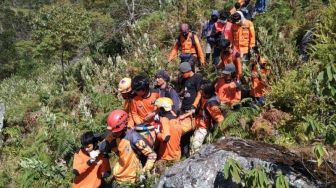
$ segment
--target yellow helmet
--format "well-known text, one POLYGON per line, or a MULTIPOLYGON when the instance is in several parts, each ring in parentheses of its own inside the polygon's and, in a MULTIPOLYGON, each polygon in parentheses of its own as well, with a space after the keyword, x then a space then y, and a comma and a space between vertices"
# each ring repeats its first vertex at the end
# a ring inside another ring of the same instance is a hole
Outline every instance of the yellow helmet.
POLYGON ((132 90, 131 87, 131 78, 125 78, 121 79, 118 85, 118 91, 121 93, 127 93, 131 91, 132 90))
POLYGON ((162 108, 166 111, 171 111, 172 109, 173 103, 172 99, 165 97, 162 97, 158 98, 156 101, 155 99, 154 105, 158 107, 158 108, 162 108))

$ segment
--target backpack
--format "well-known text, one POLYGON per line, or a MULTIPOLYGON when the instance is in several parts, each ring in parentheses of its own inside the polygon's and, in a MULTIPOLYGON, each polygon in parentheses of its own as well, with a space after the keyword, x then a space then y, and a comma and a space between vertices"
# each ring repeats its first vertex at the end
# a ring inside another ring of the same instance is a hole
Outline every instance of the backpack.
POLYGON ((215 23, 216 22, 211 23, 211 22, 209 19, 203 28, 203 31, 202 36, 205 37, 209 37, 211 35, 213 27, 215 23))
POLYGON ((147 141, 141 134, 136 131, 132 129, 133 130, 128 130, 126 133, 125 139, 127 139, 130 143, 132 150, 135 152, 142 164, 143 165, 145 165, 147 157, 146 159, 145 155, 137 148, 136 144, 138 140, 142 140, 150 147, 154 150, 154 146, 147 141))

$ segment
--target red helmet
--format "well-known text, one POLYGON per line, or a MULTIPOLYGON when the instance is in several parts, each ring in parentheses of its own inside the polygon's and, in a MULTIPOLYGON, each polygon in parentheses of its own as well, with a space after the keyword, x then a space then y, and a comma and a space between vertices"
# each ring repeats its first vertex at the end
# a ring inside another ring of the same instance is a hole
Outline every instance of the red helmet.
POLYGON ((123 110, 117 109, 118 110, 113 110, 109 115, 107 119, 107 129, 115 133, 121 131, 126 127, 128 119, 128 113, 123 110))

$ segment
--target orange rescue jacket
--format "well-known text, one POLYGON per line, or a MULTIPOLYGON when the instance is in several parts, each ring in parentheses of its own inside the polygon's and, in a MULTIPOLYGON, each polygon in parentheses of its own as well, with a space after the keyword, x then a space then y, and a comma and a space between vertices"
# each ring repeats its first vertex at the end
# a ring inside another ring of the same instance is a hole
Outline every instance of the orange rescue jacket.
POLYGON ((115 141, 114 139, 112 144, 113 150, 119 158, 117 162, 114 166, 112 175, 116 180, 118 182, 129 182, 134 183, 138 179, 137 176, 142 170, 144 168, 148 168, 148 169, 152 168, 156 159, 156 153, 152 149, 147 143, 141 135, 134 130, 127 130, 123 138, 117 138, 115 141), (144 155, 147 159, 145 166, 143 168, 139 157, 140 155, 144 155))
POLYGON ((251 76, 252 84, 251 92, 251 96, 256 97, 260 97, 265 96, 268 84, 267 83, 267 79, 266 77, 269 72, 266 67, 267 63, 267 60, 261 56, 259 64, 256 64, 252 66, 252 72, 251 76), (260 66, 259 68, 256 66, 260 66))
POLYGON ((239 52, 235 50, 231 50, 231 53, 227 54, 221 53, 221 61, 217 66, 217 68, 222 69, 224 69, 225 65, 230 63, 233 62, 235 66, 236 70, 236 77, 239 81, 241 79, 242 75, 242 66, 241 61, 240 54, 239 52))
POLYGON ((214 25, 214 26, 216 33, 219 32, 221 32, 225 39, 229 40, 232 45, 233 42, 233 35, 232 28, 233 24, 231 22, 227 21, 226 23, 222 23, 217 21, 214 25))
POLYGON ((73 170, 76 175, 72 184, 72 188, 97 188, 100 186, 103 173, 111 171, 110 166, 109 160, 106 158, 104 158, 102 154, 99 155, 96 161, 102 160, 102 163, 99 165, 95 163, 89 165, 90 156, 82 149, 80 149, 74 156, 73 166, 73 170))
POLYGON ((167 124, 161 126, 165 126, 169 128, 170 136, 170 138, 168 142, 163 142, 162 139, 159 146, 158 159, 162 160, 171 161, 179 161, 181 157, 181 149, 180 145, 182 136, 193 129, 194 120, 190 117, 186 118, 182 120, 179 120, 175 118, 170 119, 166 117, 159 117, 166 120, 162 122, 166 123, 167 124))
POLYGON ((224 119, 223 115, 219 107, 220 104, 217 98, 217 96, 214 97, 210 99, 206 99, 203 97, 202 96, 201 105, 201 110, 199 110, 199 112, 196 117, 196 128, 202 128, 209 129, 215 123, 219 123, 223 121, 224 119))
POLYGON ((202 48, 201 44, 196 34, 194 34, 191 32, 190 31, 186 39, 181 33, 179 36, 179 38, 175 44, 168 58, 168 61, 171 61, 177 57, 179 49, 180 51, 181 49, 181 53, 190 54, 196 55, 202 65, 206 64, 205 63, 205 57, 202 48), (194 42, 193 43, 192 37, 194 38, 194 42))
POLYGON ((245 19, 245 20, 242 21, 242 25, 237 24, 233 24, 232 28, 233 32, 233 48, 238 51, 239 51, 241 55, 248 53, 250 48, 251 48, 255 46, 255 32, 253 23, 250 21, 245 19))
MULTIPOLYGON (((137 125, 141 124, 145 122, 145 117, 156 109, 157 108, 153 105, 155 100, 159 98, 160 97, 159 92, 155 90, 151 90, 150 92, 150 96, 146 98, 138 97, 140 96, 135 96, 131 101, 131 115, 134 121, 135 125, 137 125)), ((151 121, 147 123, 152 123, 153 121, 152 119, 151 121)))
POLYGON ((231 81, 230 83, 226 83, 223 78, 221 78, 217 80, 215 87, 216 95, 218 96, 221 103, 224 104, 231 106, 240 102, 241 98, 241 91, 238 85, 235 81, 231 81))
POLYGON ((123 106, 124 110, 128 113, 129 117, 127 127, 129 128, 133 128, 134 126, 134 122, 131 112, 131 107, 130 109, 131 103, 131 99, 126 99, 124 102, 123 106))

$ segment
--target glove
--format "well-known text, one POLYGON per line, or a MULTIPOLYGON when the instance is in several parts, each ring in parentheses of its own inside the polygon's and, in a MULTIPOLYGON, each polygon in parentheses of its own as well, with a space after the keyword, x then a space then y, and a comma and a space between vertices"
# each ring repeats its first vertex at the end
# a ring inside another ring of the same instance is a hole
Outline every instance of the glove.
POLYGON ((166 143, 170 140, 170 135, 166 136, 164 140, 162 141, 166 143))
POLYGON ((159 121, 160 119, 159 115, 157 113, 154 117, 155 122, 156 121, 159 121))
POLYGON ((194 114, 195 114, 196 110, 196 107, 192 105, 191 109, 190 110, 191 113, 194 114))
POLYGON ((99 150, 94 150, 89 153, 91 159, 89 160, 91 161, 95 161, 99 154, 100 154, 99 150))
POLYGON ((160 125, 158 123, 154 130, 156 134, 160 133, 160 125))

